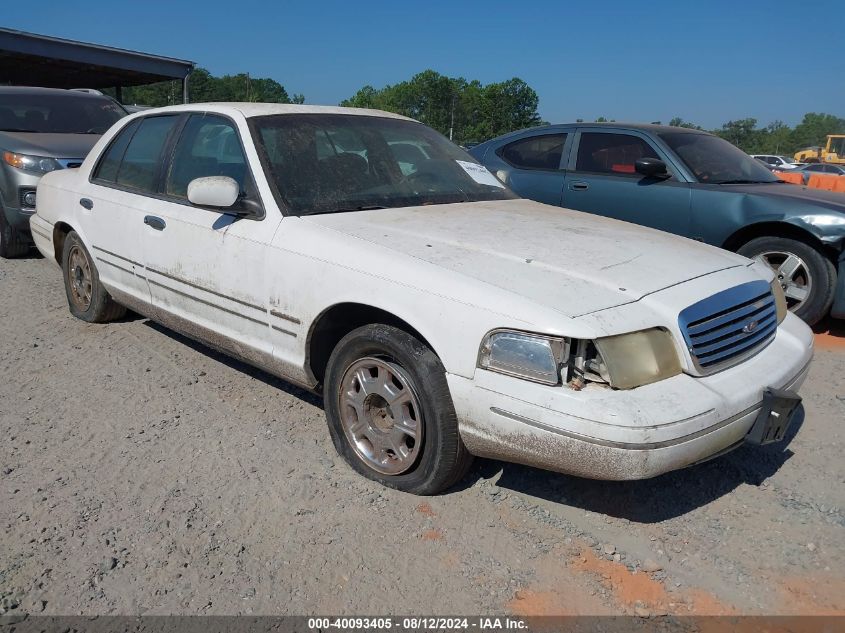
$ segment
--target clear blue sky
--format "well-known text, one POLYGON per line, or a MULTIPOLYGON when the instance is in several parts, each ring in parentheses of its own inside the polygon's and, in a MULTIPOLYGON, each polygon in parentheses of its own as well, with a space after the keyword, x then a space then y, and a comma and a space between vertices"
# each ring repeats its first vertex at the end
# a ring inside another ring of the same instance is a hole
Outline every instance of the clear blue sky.
POLYGON ((779 119, 793 126, 806 111, 822 111, 845 117, 845 0, 790 1, 724 0, 536 2, 444 2, 286 1, 146 0, 44 3, 5 2, 2 13, 2 26, 193 60, 216 75, 243 72, 275 78, 291 93, 303 93, 308 103, 335 104, 367 83, 379 87, 401 81, 426 68, 487 83, 519 76, 539 93, 541 115, 552 123, 604 117, 633 121, 665 121, 676 115, 710 128, 736 118, 755 117, 763 124, 779 119))

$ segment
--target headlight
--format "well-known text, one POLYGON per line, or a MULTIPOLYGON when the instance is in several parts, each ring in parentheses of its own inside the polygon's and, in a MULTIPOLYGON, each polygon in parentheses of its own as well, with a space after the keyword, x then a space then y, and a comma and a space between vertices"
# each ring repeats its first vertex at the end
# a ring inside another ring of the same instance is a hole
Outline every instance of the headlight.
POLYGON ((38 173, 47 173, 62 168, 61 164, 54 158, 27 155, 10 152, 3 152, 3 160, 11 166, 23 170, 38 173))
POLYGON ((479 367, 545 384, 554 385, 560 383, 560 367, 565 358, 566 343, 565 339, 525 333, 516 331, 498 330, 487 334, 481 345, 478 362, 479 367))
POLYGON ((595 344, 600 356, 599 363, 607 375, 603 376, 615 389, 629 389, 659 381, 681 373, 682 368, 672 335, 666 330, 659 327, 646 330, 596 339, 595 344))
POLYGON ((776 307, 777 321, 779 325, 782 322, 786 316, 788 309, 785 295, 782 287, 780 284, 776 276, 771 283, 771 287, 775 302, 776 307))

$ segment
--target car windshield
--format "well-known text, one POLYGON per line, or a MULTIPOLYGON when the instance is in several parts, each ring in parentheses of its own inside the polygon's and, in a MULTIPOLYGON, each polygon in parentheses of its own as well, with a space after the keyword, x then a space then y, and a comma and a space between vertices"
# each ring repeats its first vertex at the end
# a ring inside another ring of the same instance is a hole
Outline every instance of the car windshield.
POLYGON ((780 180, 757 160, 753 158, 722 138, 707 134, 670 132, 659 135, 681 159, 692 172, 699 182, 710 184, 726 184, 771 183, 780 180))
POLYGON ((108 98, 76 94, 69 92, 65 94, 42 94, 34 93, 0 94, 0 131, 41 133, 102 134, 127 113, 119 104, 108 98))
POLYGON ((788 164, 794 164, 798 161, 796 161, 792 158, 783 156, 778 156, 779 159, 788 164))
POLYGON ((336 114, 288 114, 258 117, 250 120, 254 140, 259 148, 264 169, 282 202, 293 215, 302 215, 424 205, 511 199, 517 197, 473 158, 435 131, 417 122, 381 117, 336 114))

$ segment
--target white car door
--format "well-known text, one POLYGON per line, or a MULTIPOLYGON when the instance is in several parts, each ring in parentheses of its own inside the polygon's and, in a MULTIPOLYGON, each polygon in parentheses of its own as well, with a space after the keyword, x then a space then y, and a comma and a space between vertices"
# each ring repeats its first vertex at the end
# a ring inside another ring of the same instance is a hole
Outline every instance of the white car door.
POLYGON ((155 317, 160 321, 260 365, 267 365, 273 350, 265 269, 268 246, 281 219, 276 209, 270 209, 271 215, 264 214, 236 124, 230 118, 215 114, 192 113, 183 117, 178 138, 172 150, 172 159, 162 175, 159 197, 147 200, 147 225, 143 233, 143 250, 155 317), (240 185, 242 197, 231 209, 216 209, 193 206, 187 199, 187 186, 195 178, 220 175, 233 177, 240 185), (249 209, 253 214, 238 213, 249 209))
POLYGON ((93 169, 85 194, 78 201, 81 230, 95 261, 100 278, 118 299, 126 303, 139 302, 145 307, 149 308, 150 294, 144 269, 141 239, 144 227, 144 206, 148 195, 154 190, 162 154, 168 137, 179 117, 178 116, 154 116, 134 120, 116 134, 93 169))

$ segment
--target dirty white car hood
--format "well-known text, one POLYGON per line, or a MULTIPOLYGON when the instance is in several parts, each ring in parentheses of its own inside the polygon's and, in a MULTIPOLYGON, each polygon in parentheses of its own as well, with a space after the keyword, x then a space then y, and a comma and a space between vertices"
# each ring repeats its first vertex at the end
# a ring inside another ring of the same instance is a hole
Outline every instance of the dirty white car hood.
MULTIPOLYGON (((307 216, 305 220, 368 242, 365 248, 390 249, 526 298, 574 317, 638 300, 648 294, 716 271, 749 264, 743 257, 687 239, 628 223, 521 199, 353 212, 307 216)), ((425 273, 421 270, 420 279, 402 280, 414 286, 425 286, 425 273)), ((449 290, 437 287, 438 295, 449 290)))

